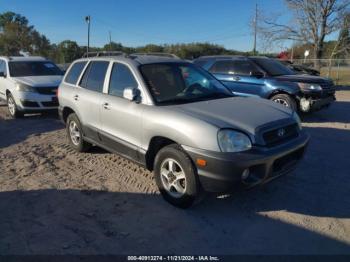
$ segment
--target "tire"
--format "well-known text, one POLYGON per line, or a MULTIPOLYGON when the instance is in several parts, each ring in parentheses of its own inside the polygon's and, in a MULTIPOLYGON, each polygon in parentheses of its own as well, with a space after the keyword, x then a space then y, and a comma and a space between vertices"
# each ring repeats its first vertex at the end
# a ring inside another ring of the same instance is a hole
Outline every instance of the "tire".
POLYGON ((7 96, 7 104, 9 113, 11 117, 15 119, 16 118, 20 118, 24 116, 24 113, 18 109, 18 107, 11 93, 10 92, 7 96))
POLYGON ((200 185, 196 169, 188 155, 178 145, 172 144, 161 149, 156 156, 154 164, 154 172, 157 185, 162 195, 166 201, 179 208, 187 208, 200 201, 201 199, 202 191, 200 185))
POLYGON ((89 150, 91 146, 91 144, 83 140, 82 126, 76 114, 73 113, 68 116, 66 123, 66 129, 69 142, 72 147, 73 148, 78 152, 85 152, 89 150))
POLYGON ((283 105, 292 109, 292 110, 297 111, 297 104, 294 98, 289 95, 285 94, 278 94, 273 96, 269 99, 275 102, 283 105))

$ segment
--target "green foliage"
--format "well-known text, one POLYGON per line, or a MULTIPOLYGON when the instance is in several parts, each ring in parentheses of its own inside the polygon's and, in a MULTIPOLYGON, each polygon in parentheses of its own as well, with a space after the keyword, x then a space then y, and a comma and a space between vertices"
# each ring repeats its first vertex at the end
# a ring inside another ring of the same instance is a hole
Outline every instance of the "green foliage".
POLYGON ((6 55, 17 55, 21 51, 25 51, 29 52, 33 54, 40 54, 47 55, 49 51, 51 46, 49 40, 44 36, 34 29, 34 27, 29 25, 27 18, 18 14, 11 12, 6 12, 0 15, 0 53, 6 55))
POLYGON ((75 41, 67 40, 65 40, 58 44, 57 49, 58 56, 59 60, 55 60, 59 63, 70 63, 75 60, 79 58, 83 55, 84 52, 75 41))

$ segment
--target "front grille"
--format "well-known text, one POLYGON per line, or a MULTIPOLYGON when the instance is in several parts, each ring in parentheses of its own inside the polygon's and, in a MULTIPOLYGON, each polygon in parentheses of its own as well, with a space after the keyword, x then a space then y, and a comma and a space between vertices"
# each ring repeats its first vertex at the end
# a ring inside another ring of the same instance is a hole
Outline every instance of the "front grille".
POLYGON ((299 133, 299 129, 297 124, 294 124, 290 125, 271 130, 268 131, 263 134, 263 138, 266 145, 266 146, 270 147, 278 145, 297 137, 299 133))
POLYGON ((55 95, 58 87, 36 87, 36 91, 40 94, 51 95, 55 95))
POLYGON ((48 102, 41 102, 44 107, 58 107, 59 105, 58 101, 52 101, 48 102))
POLYGON ((21 101, 21 102, 24 107, 39 107, 39 104, 36 102, 24 100, 21 101))

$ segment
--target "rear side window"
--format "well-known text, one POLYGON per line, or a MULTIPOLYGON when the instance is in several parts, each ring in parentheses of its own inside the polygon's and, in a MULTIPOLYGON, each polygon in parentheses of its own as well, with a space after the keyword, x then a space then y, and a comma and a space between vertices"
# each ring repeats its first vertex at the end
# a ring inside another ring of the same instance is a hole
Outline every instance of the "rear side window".
POLYGON ((76 84, 81 73, 87 62, 85 61, 83 62, 78 62, 73 65, 65 78, 65 82, 75 85, 76 84))
POLYGON ((249 61, 247 60, 222 60, 224 61, 219 61, 215 62, 213 66, 211 67, 209 71, 213 73, 233 74, 244 75, 250 75, 251 72, 255 72, 260 70, 257 67, 249 61))
POLYGON ((112 70, 111 75, 109 87, 109 91, 108 92, 109 94, 121 97, 123 96, 123 92, 125 88, 137 88, 138 84, 129 68, 123 64, 115 63, 112 70))
POLYGON ((98 92, 102 92, 105 78, 107 69, 109 64, 109 62, 105 61, 94 61, 89 64, 89 65, 85 72, 80 84, 81 87, 94 91, 98 92))

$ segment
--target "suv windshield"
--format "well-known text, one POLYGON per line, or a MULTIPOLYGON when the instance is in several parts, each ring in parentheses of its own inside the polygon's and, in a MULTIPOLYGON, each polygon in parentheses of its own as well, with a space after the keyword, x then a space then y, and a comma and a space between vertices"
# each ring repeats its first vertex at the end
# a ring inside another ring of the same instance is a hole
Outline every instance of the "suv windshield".
POLYGON ((155 64, 148 64, 140 66, 140 70, 149 88, 151 93, 157 104, 168 104, 185 103, 222 98, 233 96, 231 92, 226 87, 204 70, 192 64, 186 63, 159 63, 155 64))
POLYGON ((253 58, 252 60, 257 64, 266 72, 271 76, 288 75, 295 75, 295 72, 290 69, 286 66, 279 62, 273 59, 263 58, 253 58))
POLYGON ((63 75, 63 73, 56 65, 51 62, 47 61, 11 61, 13 62, 9 62, 9 67, 10 75, 13 77, 34 76, 60 75, 63 75))

